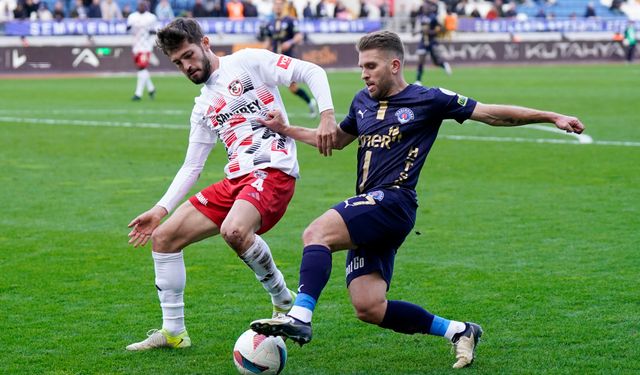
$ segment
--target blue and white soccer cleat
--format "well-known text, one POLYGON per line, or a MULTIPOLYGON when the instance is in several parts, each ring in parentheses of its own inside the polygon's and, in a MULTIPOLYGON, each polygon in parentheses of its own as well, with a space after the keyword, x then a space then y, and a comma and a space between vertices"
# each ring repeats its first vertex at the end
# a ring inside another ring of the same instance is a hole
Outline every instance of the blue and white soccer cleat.
POLYGON ((287 315, 269 319, 262 319, 254 321, 250 324, 251 329, 258 333, 268 336, 279 336, 290 339, 296 342, 301 346, 310 342, 312 338, 312 330, 311 323, 305 323, 287 315))
POLYGON ((157 348, 186 348, 191 346, 191 341, 186 330, 176 336, 169 335, 169 332, 164 329, 159 330, 153 329, 147 333, 148 337, 143 341, 131 344, 126 347, 127 350, 132 351, 142 351, 157 348))
POLYGON ((475 349, 479 340, 483 333, 482 327, 474 323, 466 322, 466 328, 464 331, 457 334, 451 339, 455 349, 457 362, 453 364, 453 368, 457 369, 465 367, 473 363, 475 356, 475 349))

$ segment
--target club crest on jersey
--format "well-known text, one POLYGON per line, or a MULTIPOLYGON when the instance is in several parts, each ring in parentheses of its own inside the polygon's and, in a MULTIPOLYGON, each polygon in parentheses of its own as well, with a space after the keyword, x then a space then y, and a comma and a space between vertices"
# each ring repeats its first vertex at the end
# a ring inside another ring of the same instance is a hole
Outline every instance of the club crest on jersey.
POLYGON ((400 109, 395 112, 395 115, 397 119, 401 124, 405 124, 414 119, 414 114, 412 110, 408 108, 405 107, 400 109))
POLYGON ((373 191, 366 194, 371 197, 375 200, 378 201, 382 201, 384 197, 384 192, 379 190, 375 191, 373 191))
POLYGON ((229 84, 228 89, 231 95, 236 96, 240 96, 243 92, 243 85, 241 81, 237 79, 236 79, 229 84))

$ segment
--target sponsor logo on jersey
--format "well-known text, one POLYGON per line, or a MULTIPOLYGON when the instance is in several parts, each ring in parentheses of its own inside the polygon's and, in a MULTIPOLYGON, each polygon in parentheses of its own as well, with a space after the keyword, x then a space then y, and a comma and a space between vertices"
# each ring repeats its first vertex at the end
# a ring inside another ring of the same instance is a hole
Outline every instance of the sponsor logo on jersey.
POLYGON ((364 117, 364 114, 368 111, 365 109, 364 111, 360 110, 359 109, 357 113, 361 116, 362 120, 364 117))
POLYGON ((235 115, 238 114, 249 114, 260 113, 261 109, 259 98, 255 100, 247 103, 239 107, 233 112, 228 112, 219 114, 214 117, 216 123, 223 124, 235 115))
POLYGON ((243 85, 241 81, 237 79, 236 79, 229 84, 228 89, 231 95, 236 96, 240 96, 243 92, 243 85))
POLYGON ((390 149, 393 143, 401 141, 402 137, 399 126, 391 126, 388 130, 388 134, 374 134, 360 135, 358 138, 359 143, 359 147, 364 148, 383 148, 390 149))
POLYGON ((401 124, 405 124, 411 121, 415 118, 413 111, 411 109, 404 107, 406 108, 401 108, 395 112, 395 115, 397 119, 401 124))
POLYGON ((292 58, 287 56, 281 55, 278 60, 277 65, 276 63, 277 66, 286 70, 289 66, 292 60, 292 58))
POLYGON ((465 106, 467 104, 468 100, 468 98, 464 96, 460 95, 458 97, 457 103, 461 106, 465 106))

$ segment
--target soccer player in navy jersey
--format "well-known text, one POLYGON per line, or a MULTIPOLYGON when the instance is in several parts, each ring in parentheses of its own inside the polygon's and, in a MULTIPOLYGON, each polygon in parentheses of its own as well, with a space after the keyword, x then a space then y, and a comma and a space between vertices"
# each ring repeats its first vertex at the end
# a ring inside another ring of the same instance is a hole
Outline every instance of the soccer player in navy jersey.
MULTIPOLYGON (((303 233, 304 250, 300 268, 299 291, 291 311, 281 318, 256 320, 250 327, 261 334, 286 336, 303 345, 312 339, 311 323, 312 313, 331 272, 332 252, 348 249, 346 268, 347 284, 352 303, 360 320, 405 334, 429 334, 447 337, 455 347, 457 360, 452 367, 461 368, 473 363, 477 343, 483 331, 478 324, 451 320, 435 315, 410 302, 387 300, 386 293, 391 283, 395 254, 415 223, 417 204, 415 189, 420 172, 444 119, 454 119, 460 123, 470 118, 493 126, 516 126, 531 123, 553 123, 558 128, 571 133, 581 133, 585 127, 576 117, 521 107, 484 104, 447 90, 407 84, 403 77, 404 47, 397 34, 387 31, 380 31, 363 36, 358 43, 359 64, 366 87, 355 95, 348 114, 339 126, 334 147, 340 149, 358 139, 357 195, 340 202, 312 222, 303 233)), ((315 130, 287 125, 279 113, 273 112, 270 119, 262 122, 276 132, 315 146, 315 130)))
MULTIPOLYGON (((286 0, 274 0, 273 5, 273 11, 275 18, 270 21, 266 26, 264 30, 264 35, 266 38, 266 46, 273 52, 291 57, 296 57, 295 52, 295 46, 303 42, 303 34, 299 31, 297 19, 289 15, 285 11, 286 0)), ((314 98, 310 97, 308 93, 294 81, 289 87, 290 92, 299 97, 307 104, 311 118, 318 115, 317 102, 314 98)))

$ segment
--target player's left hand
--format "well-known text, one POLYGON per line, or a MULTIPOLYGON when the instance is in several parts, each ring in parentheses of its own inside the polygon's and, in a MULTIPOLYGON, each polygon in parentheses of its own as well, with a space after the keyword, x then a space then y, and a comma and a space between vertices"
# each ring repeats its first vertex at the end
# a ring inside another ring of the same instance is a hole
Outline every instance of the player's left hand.
POLYGON ((316 139, 319 152, 325 156, 332 156, 332 149, 334 149, 337 144, 337 124, 335 118, 334 110, 326 110, 321 113, 320 125, 318 125, 316 139))
POLYGON ((555 126, 560 129, 564 130, 568 133, 574 133, 581 134, 584 130, 585 127, 577 117, 561 115, 555 120, 555 126))

